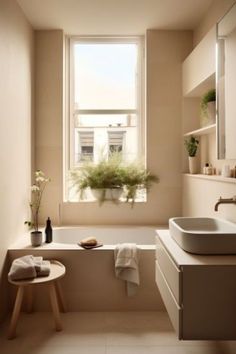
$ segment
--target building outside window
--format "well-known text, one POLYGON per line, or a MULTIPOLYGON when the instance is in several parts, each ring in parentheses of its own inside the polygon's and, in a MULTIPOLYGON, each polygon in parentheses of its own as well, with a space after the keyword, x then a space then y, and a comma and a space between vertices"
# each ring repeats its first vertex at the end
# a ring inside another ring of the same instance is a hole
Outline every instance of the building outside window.
MULTIPOLYGON (((145 126, 143 114, 142 96, 143 84, 142 55, 143 51, 141 38, 137 37, 113 38, 77 38, 71 37, 69 41, 69 80, 68 84, 69 90, 69 111, 66 125, 67 129, 65 158, 66 176, 71 168, 79 168, 86 161, 98 162, 102 158, 109 158, 109 154, 113 152, 120 152, 124 161, 131 162, 144 158, 145 134, 145 126)), ((71 201, 77 200, 69 182, 65 182, 65 199, 71 201)))

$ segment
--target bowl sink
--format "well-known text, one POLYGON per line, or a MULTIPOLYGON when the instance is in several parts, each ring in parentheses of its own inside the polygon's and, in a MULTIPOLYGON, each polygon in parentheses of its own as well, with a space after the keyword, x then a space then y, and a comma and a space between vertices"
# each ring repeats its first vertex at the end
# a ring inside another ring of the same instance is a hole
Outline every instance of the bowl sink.
POLYGON ((177 217, 169 219, 169 228, 171 237, 173 238, 182 249, 188 252, 196 254, 236 254, 236 224, 216 218, 194 217, 177 217))

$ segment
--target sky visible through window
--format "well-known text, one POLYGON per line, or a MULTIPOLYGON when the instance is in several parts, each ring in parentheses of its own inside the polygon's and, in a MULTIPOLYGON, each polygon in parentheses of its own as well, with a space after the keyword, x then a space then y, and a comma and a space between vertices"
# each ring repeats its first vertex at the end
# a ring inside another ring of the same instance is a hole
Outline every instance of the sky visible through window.
POLYGON ((75 109, 136 109, 137 103, 136 97, 137 63, 137 45, 130 43, 124 44, 108 43, 104 44, 94 43, 90 44, 86 43, 77 43, 74 47, 74 60, 75 80, 74 87, 75 109))

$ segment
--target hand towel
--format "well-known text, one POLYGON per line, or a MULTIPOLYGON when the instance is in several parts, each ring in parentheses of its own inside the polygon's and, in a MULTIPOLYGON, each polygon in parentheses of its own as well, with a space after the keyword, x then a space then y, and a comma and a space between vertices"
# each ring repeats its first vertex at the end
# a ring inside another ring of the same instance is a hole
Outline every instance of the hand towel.
POLYGON ((116 245, 114 252, 115 262, 115 273, 117 278, 121 279, 126 281, 127 296, 134 296, 136 293, 140 282, 139 277, 139 269, 138 265, 139 261, 139 250, 135 244, 131 243, 125 243, 116 245))
POLYGON ((19 280, 30 279, 35 278, 41 276, 48 276, 50 273, 50 263, 49 261, 45 261, 44 262, 43 257, 35 257, 31 255, 28 255, 15 259, 12 264, 10 270, 8 274, 9 279, 14 281, 15 280, 19 280))
POLYGON ((9 279, 14 280, 18 280, 34 278, 38 275, 37 274, 35 267, 34 258, 32 255, 28 255, 21 257, 14 260, 12 264, 8 275, 9 279))

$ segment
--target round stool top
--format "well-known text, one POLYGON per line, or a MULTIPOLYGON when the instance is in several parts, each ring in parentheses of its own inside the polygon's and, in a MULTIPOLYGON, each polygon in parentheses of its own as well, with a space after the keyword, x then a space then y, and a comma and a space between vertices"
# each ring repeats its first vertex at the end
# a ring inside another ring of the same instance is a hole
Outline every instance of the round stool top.
POLYGON ((27 286, 27 285, 51 282, 60 278, 64 276, 66 271, 65 266, 61 263, 58 261, 54 260, 50 260, 50 274, 47 276, 37 277, 32 279, 14 280, 8 279, 10 283, 11 283, 18 286, 27 286))

